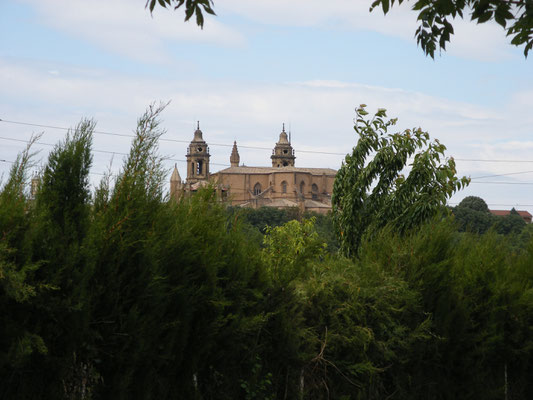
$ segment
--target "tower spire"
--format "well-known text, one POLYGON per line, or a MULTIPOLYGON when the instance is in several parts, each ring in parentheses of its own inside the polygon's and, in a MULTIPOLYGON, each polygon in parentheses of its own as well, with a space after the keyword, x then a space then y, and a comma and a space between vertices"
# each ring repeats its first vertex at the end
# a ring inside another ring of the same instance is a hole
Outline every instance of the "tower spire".
POLYGON ((177 199, 179 198, 181 193, 182 187, 182 182, 181 177, 177 168, 177 164, 175 164, 173 172, 170 179, 170 194, 172 198, 177 199))
POLYGON ((237 145, 235 140, 234 143, 231 154, 230 159, 230 163, 231 167, 238 167, 240 161, 240 157, 239 155, 237 145))

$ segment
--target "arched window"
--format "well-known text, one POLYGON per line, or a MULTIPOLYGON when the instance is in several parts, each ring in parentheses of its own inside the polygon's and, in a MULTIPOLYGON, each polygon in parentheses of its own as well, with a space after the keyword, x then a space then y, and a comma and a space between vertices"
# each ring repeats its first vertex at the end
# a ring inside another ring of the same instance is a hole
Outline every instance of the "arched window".
POLYGON ((282 193, 287 193, 287 183, 288 182, 284 181, 281 183, 282 193))
POLYGON ((318 186, 316 184, 312 184, 312 199, 314 200, 318 199, 318 186))
POLYGON ((256 183, 254 187, 253 193, 257 196, 258 195, 262 192, 260 183, 256 183))
POLYGON ((197 162, 197 175, 201 175, 202 173, 202 161, 200 160, 198 161, 197 162))
POLYGON ((195 173, 195 166, 194 162, 191 163, 191 167, 192 175, 196 174, 195 173))
POLYGON ((300 192, 303 196, 305 192, 305 182, 303 181, 301 181, 300 186, 300 192))

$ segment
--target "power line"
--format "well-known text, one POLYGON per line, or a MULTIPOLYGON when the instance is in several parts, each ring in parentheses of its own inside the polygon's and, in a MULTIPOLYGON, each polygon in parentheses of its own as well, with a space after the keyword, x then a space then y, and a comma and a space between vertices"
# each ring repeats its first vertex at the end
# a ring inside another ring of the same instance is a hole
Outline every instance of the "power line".
POLYGON ((513 175, 522 174, 533 173, 533 171, 521 171, 519 172, 506 173, 500 174, 489 175, 477 177, 470 178, 473 180, 476 179, 480 179, 496 177, 513 175))
MULTIPOLYGON (((0 119, 0 123, 1 122, 19 125, 30 126, 42 128, 56 129, 60 130, 69 131, 71 128, 57 126, 16 121, 0 119)), ((319 151, 307 150, 295 150, 296 152, 317 154, 332 155, 345 156, 347 153, 340 153, 319 151)), ((95 130, 94 133, 104 135, 108 135, 112 136, 134 138, 136 135, 126 134, 122 134, 113 132, 101 131, 95 130)), ((239 148, 258 150, 266 150, 270 151, 273 149, 271 148, 255 146, 239 145, 239 148)), ((185 140, 165 138, 158 139, 163 142, 190 143, 190 140, 185 140)), ((209 143, 209 146, 229 147, 233 147, 233 144, 209 143)))
MULTIPOLYGON (((514 182, 492 181, 483 181, 479 182, 474 180, 473 184, 492 184, 515 185, 533 185, 533 182, 514 182)), ((128 155, 125 153, 113 152, 105 151, 100 152, 109 153, 123 155, 128 155)), ((21 142, 27 142, 20 139, 7 139, 0 136, 0 139, 20 141, 21 142)), ((14 164, 15 162, 7 160, 1 159, 0 158, 0 162, 2 162, 14 164)), ((107 175, 104 173, 91 172, 90 174, 95 175, 107 175)), ((172 159, 168 158, 167 160, 176 161, 181 161, 186 162, 186 160, 180 160, 172 159)), ((37 144, 41 144, 50 146, 54 146, 52 145, 43 143, 35 142, 37 144)), ((506 174, 500 175, 493 175, 496 176, 501 176, 506 174)), ((94 152, 99 151, 97 150, 93 150, 94 152)), ((113 176, 117 174, 111 174, 113 176)), ((220 163, 216 165, 221 165, 220 163)), ((224 165, 226 164, 221 164, 224 165)))
MULTIPOLYGON (((493 206, 512 207, 533 207, 533 204, 509 204, 491 203, 487 203, 488 206, 493 206)), ((447 204, 452 205, 457 205, 461 203, 459 202, 450 202, 447 204)))
POLYGON ((533 182, 508 182, 494 181, 496 182, 488 181, 484 181, 480 182, 476 181, 473 181, 472 184, 497 184, 516 185, 533 185, 533 182))
MULTIPOLYGON (((128 153, 126 153, 115 151, 92 149, 92 151, 99 153, 109 154, 114 155, 123 155, 127 157, 128 153)), ((4 140, 25 143, 27 143, 31 142, 26 140, 21 139, 5 137, 0 137, 0 140, 4 140)), ((168 160, 178 162, 182 162, 186 163, 187 161, 182 159, 166 158, 164 156, 164 160, 168 160)), ((34 142, 34 144, 36 144, 46 146, 54 147, 55 145, 53 144, 41 142, 34 142)), ((210 163, 213 165, 225 166, 229 166, 229 164, 215 163, 210 163)))
POLYGON ((512 159, 514 160, 502 159, 471 159, 455 158, 454 156, 454 160, 458 161, 471 162, 484 162, 505 163, 533 163, 533 160, 520 160, 512 159))
MULTIPOLYGON (((494 182, 484 181, 480 182, 474 180, 479 179, 504 176, 520 174, 533 173, 533 171, 520 171, 518 172, 489 175, 478 177, 470 178, 472 179, 471 183, 478 184, 496 184, 519 185, 532 185, 533 182, 500 182, 502 181, 494 182)), ((128 156, 128 153, 123 153, 123 152, 103 150, 96 149, 92 149, 92 151, 105 154, 128 156)), ((22 139, 13 138, 5 137, 0 137, 0 140, 4 140, 25 143, 29 143, 30 141, 22 139)), ((187 160, 170 158, 163 158, 166 160, 185 163, 187 162, 187 160)), ((53 147, 56 145, 48 143, 40 142, 34 142, 35 144, 53 147)), ((216 163, 209 163, 213 165, 224 166, 229 166, 228 164, 216 163)), ((9 161, 5 161, 8 162, 13 162, 9 161)))
MULTIPOLYGON (((54 129, 69 131, 72 128, 63 127, 52 125, 39 124, 19 121, 6 120, 0 119, 1 122, 20 125, 54 129)), ((515 163, 533 163, 533 160, 521 160, 475 159, 469 159, 453 158, 458 161, 477 162, 515 163)), ((533 173, 533 171, 522 171, 517 172, 489 175, 470 178, 474 180, 495 177, 522 174, 533 173)), ((94 133, 98 134, 122 137, 135 138, 135 135, 104 131, 99 131, 95 130, 94 133)), ((295 150, 296 152, 316 154, 337 155, 344 156, 344 153, 327 152, 307 150, 295 150)), ((127 153, 94 149, 94 152, 107 154, 128 155, 127 153)), ((165 142, 190 143, 190 141, 184 140, 164 138, 158 140, 165 142)), ((249 149, 266 150, 270 151, 271 148, 241 145, 238 147, 249 149)), ((0 137, 0 139, 28 143, 29 141, 14 138, 0 137)), ((210 146, 232 147, 232 144, 210 143, 210 146)), ((494 184, 523 184, 520 182, 484 182, 494 184)), ((168 160, 183 163, 188 162, 182 159, 164 158, 168 160)), ((229 166, 228 164, 218 163, 211 163, 211 165, 225 166, 229 166)), ((35 143, 47 146, 55 146, 52 144, 39 142, 35 143)), ((481 183, 479 182, 471 182, 474 183, 481 183)), ((531 184, 526 182, 525 184, 531 184)))
MULTIPOLYGON (((467 162, 479 162, 502 163, 533 163, 533 160, 524 160, 492 159, 481 159, 455 158, 453 160, 467 162)), ((33 123, 18 121, 0 119, 0 122, 28 126, 62 130, 67 131, 73 128, 63 127, 59 126, 33 123)), ((330 152, 314 150, 297 150, 293 150, 298 153, 321 154, 325 155, 346 156, 347 153, 330 152)), ((122 137, 134 138, 135 135, 104 131, 95 130, 94 133, 98 134, 122 137)), ((177 139, 163 138, 158 139, 163 142, 185 143, 186 144, 190 143, 190 140, 177 139)), ((267 150, 271 152, 272 148, 255 146, 239 145, 239 148, 257 150, 267 150)), ((213 143, 209 143, 209 146, 232 147, 234 144, 213 143)))

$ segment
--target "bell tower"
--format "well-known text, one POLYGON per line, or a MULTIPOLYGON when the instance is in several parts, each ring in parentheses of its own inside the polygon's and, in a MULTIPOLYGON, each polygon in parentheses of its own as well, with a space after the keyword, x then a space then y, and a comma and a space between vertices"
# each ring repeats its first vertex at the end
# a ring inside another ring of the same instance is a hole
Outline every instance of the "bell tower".
POLYGON ((283 167, 290 166, 294 167, 295 161, 294 151, 289 140, 288 139, 284 124, 283 125, 282 132, 280 133, 279 140, 276 144, 271 156, 272 162, 272 167, 283 167))
POLYGON ((194 137, 188 148, 186 157, 187 159, 187 178, 186 182, 190 185, 199 181, 207 181, 209 177, 209 160, 210 156, 208 147, 202 136, 202 132, 199 127, 199 120, 198 123, 197 128, 194 133, 194 137))

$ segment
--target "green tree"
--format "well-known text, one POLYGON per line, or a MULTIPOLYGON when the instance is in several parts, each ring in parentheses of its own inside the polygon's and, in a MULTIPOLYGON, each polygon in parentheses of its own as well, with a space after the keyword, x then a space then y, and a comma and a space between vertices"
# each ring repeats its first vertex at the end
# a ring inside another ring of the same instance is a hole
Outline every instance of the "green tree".
POLYGON ((264 357, 258 341, 265 318, 262 311, 262 300, 267 278, 259 269, 261 259, 259 246, 249 242, 237 220, 229 223, 223 204, 217 203, 212 187, 177 202, 168 200, 164 192, 166 172, 162 167, 157 141, 163 132, 159 120, 163 107, 151 106, 139 120, 135 139, 113 188, 105 178, 97 192, 88 247, 93 255, 91 346, 94 360, 99 360, 98 369, 104 379, 97 393, 102 398, 125 399, 135 398, 150 399, 186 398, 195 399, 238 399, 243 389, 239 380, 250 382, 255 372, 256 356, 264 357))
MULTIPOLYGON (((49 349, 47 357, 35 361, 35 364, 45 371, 29 387, 36 392, 41 391, 52 397, 61 395, 70 396, 77 394, 82 390, 87 352, 83 345, 87 339, 89 319, 89 308, 88 283, 91 273, 87 259, 86 237, 90 224, 90 197, 89 174, 92 163, 92 137, 96 122, 89 120, 82 120, 50 153, 42 175, 40 185, 35 198, 35 216, 29 238, 31 249, 31 260, 44 264, 38 271, 40 278, 54 286, 56 290, 46 291, 39 296, 38 312, 30 320, 42 329, 40 333, 49 349)), ((85 371, 90 373, 93 369, 90 364, 85 371)))
POLYGON ((486 232, 495 222, 495 217, 491 214, 485 201, 477 196, 468 196, 461 201, 453 210, 453 213, 458 226, 459 231, 463 232, 467 231, 482 234, 486 232))
MULTIPOLYGON (((28 365, 34 352, 45 354, 48 350, 41 336, 36 333, 35 326, 30 326, 27 322, 27 317, 35 308, 35 300, 40 291, 51 287, 43 282, 35 279, 36 272, 41 265, 39 262, 33 263, 27 260, 24 247, 24 239, 30 229, 31 201, 27 196, 28 170, 33 166, 31 146, 41 135, 33 137, 24 151, 19 154, 11 169, 7 180, 0 191, 0 307, 3 311, 0 318, 0 381, 7 382, 16 375, 15 371, 21 370, 28 365)), ((4 385, 0 392, 0 398, 8 392, 4 385)))
MULTIPOLYGON (((425 54, 434 57, 437 47, 444 50, 454 32, 451 20, 457 17, 463 18, 465 14, 470 14, 470 20, 479 23, 483 23, 493 19, 506 30, 508 36, 512 37, 511 44, 518 46, 524 46, 524 54, 526 58, 533 45, 533 1, 529 0, 414 0, 413 10, 418 12, 418 20, 420 24, 415 33, 418 42, 425 54)), ((374 0, 370 9, 371 11, 380 5, 385 15, 388 13, 391 7, 397 4, 406 3, 410 0, 374 0)))
POLYGON ((309 330, 304 319, 303 313, 306 306, 306 300, 302 295, 302 283, 307 280, 314 265, 323 257, 325 245, 314 229, 314 219, 300 221, 292 220, 281 226, 267 228, 261 256, 267 276, 270 282, 269 292, 265 299, 265 309, 268 315, 268 319, 264 329, 267 333, 263 335, 264 345, 269 351, 264 357, 273 373, 277 398, 301 398, 302 393, 300 381, 306 362, 313 357, 312 348, 314 343, 313 336, 309 330))
POLYGON ((310 261, 322 255, 325 247, 324 243, 320 238, 314 227, 315 219, 312 218, 301 222, 294 220, 288 222, 284 225, 279 227, 267 227, 267 233, 264 238, 265 247, 262 251, 262 256, 271 278, 282 285, 286 285, 298 277, 305 273, 310 261))
POLYGON ((17 166, 18 172, 12 174, 2 194, 3 200, 12 199, 14 203, 2 201, 2 210, 9 211, 8 218, 0 218, 1 228, 10 242, 10 246, 1 246, 1 260, 11 270, 7 275, 25 295, 16 298, 8 304, 6 315, 12 317, 10 323, 6 325, 17 340, 16 356, 17 362, 9 375, 10 384, 5 385, 4 394, 7 398, 60 398, 69 392, 65 387, 78 388, 84 377, 79 376, 85 356, 84 342, 88 331, 88 312, 87 279, 90 273, 87 269, 87 255, 84 243, 89 224, 90 198, 88 175, 92 159, 91 153, 92 133, 95 123, 83 120, 76 128, 68 133, 66 139, 55 147, 49 155, 35 199, 27 199, 25 192, 24 165, 27 161, 27 152, 23 152, 21 157, 22 163, 17 166), (17 335, 15 328, 19 324, 24 327, 24 336, 17 335), (80 357, 74 361, 76 352, 80 357))
POLYGON ((380 108, 370 120, 363 118, 368 114, 363 104, 356 109, 357 118, 354 128, 359 138, 351 154, 347 155, 343 164, 337 174, 333 189, 332 204, 334 222, 340 237, 342 251, 349 256, 356 256, 362 237, 366 234, 373 234, 388 224, 401 233, 428 220, 444 208, 447 200, 453 193, 467 185, 470 181, 465 177, 461 178, 457 177, 453 158, 444 159, 445 146, 437 140, 431 142, 428 134, 419 128, 409 129, 399 133, 389 134, 387 129, 396 124, 396 119, 387 120, 385 110, 380 108), (407 164, 411 158, 413 163, 407 164))
POLYGON ((472 209, 472 210, 481 212, 488 213, 489 211, 488 205, 486 203, 482 198, 475 196, 467 196, 459 203, 458 207, 472 209))
POLYGON ((388 272, 374 260, 349 260, 342 258, 328 258, 323 262, 314 264, 308 275, 300 284, 305 325, 312 335, 308 340, 309 354, 304 365, 305 398, 320 399, 356 399, 413 398, 420 383, 414 379, 414 371, 420 369, 420 350, 434 342, 431 332, 431 319, 422 306, 420 294, 403 280, 388 272))
POLYGON ((419 360, 406 370, 411 387, 404 398, 415 399, 439 399, 504 398, 505 376, 504 372, 507 364, 508 374, 509 398, 529 398, 526 394, 531 388, 531 337, 528 326, 532 317, 526 315, 533 305, 531 264, 532 248, 516 256, 512 251, 512 239, 505 238, 493 231, 483 235, 457 233, 453 221, 446 218, 431 221, 414 231, 402 235, 384 229, 373 240, 362 243, 360 260, 404 280, 414 290, 422 296, 424 311, 431 320, 431 341, 409 353, 408 362, 419 360))
POLYGON ((272 227, 280 226, 292 220, 300 219, 300 214, 297 208, 280 209, 273 207, 262 207, 255 209, 251 208, 233 207, 228 207, 229 216, 235 216, 238 218, 243 218, 248 223, 264 234, 269 226, 272 227))
POLYGON ((513 207, 508 215, 496 217, 494 224, 495 230, 499 233, 504 235, 515 234, 520 234, 525 227, 526 223, 523 219, 513 207))

